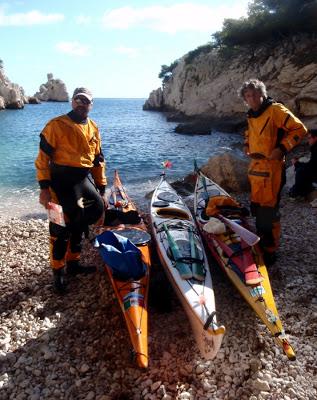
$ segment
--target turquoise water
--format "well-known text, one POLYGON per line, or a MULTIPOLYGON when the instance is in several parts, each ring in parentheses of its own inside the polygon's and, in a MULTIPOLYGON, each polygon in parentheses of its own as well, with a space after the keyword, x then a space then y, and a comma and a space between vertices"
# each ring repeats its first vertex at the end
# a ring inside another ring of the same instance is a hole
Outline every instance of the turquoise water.
MULTIPOLYGON (((103 150, 107 163, 107 174, 110 184, 114 169, 119 169, 121 177, 131 196, 139 202, 145 204, 144 195, 155 187, 159 179, 162 161, 169 159, 172 163, 172 167, 168 172, 168 179, 173 180, 183 177, 193 170, 193 158, 197 159, 199 164, 206 162, 210 156, 227 148, 231 148, 242 139, 238 136, 214 132, 210 135, 204 136, 190 136, 177 134, 173 132, 176 123, 167 122, 164 114, 156 112, 142 111, 143 99, 96 99, 90 117, 96 121, 100 129, 103 143, 103 150)), ((70 103, 43 103, 39 105, 28 105, 22 110, 6 110, 0 112, 0 212, 2 216, 21 216, 42 212, 41 207, 37 204, 38 188, 35 178, 34 160, 38 151, 39 135, 48 120, 58 115, 66 113, 70 110, 70 103)))

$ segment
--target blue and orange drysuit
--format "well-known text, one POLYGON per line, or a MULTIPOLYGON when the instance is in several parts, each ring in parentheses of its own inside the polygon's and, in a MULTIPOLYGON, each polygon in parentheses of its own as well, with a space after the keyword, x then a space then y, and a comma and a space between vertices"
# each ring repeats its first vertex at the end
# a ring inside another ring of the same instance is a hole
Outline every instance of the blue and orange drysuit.
POLYGON ((102 216, 104 205, 101 195, 104 194, 107 181, 105 175, 105 163, 101 148, 100 134, 97 126, 91 119, 87 118, 83 121, 78 121, 77 115, 72 111, 67 114, 53 119, 46 125, 40 136, 40 148, 35 164, 37 172, 37 179, 41 189, 49 189, 53 202, 62 205, 64 213, 66 228, 51 222, 49 226, 50 234, 50 262, 53 269, 61 269, 70 261, 79 261, 82 237, 88 225, 95 223, 102 216))
POLYGON ((260 243, 265 253, 274 253, 279 245, 280 233, 281 229, 280 224, 279 203, 281 190, 285 182, 285 157, 281 160, 276 160, 270 159, 271 154, 274 149, 278 148, 285 154, 298 145, 307 132, 306 128, 301 121, 290 112, 284 105, 275 102, 270 98, 266 98, 258 111, 249 110, 247 115, 248 119, 248 128, 245 134, 245 141, 251 160, 248 171, 248 176, 251 187, 251 211, 256 220, 256 228, 261 239, 260 243))

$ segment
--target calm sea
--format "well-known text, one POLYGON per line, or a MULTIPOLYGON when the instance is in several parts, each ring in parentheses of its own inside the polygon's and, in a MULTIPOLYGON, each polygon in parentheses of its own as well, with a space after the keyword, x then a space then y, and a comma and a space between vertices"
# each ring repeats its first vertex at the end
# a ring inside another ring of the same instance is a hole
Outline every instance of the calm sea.
MULTIPOLYGON (((173 167, 166 172, 170 181, 183 177, 193 170, 193 161, 195 157, 199 164, 205 163, 209 157, 225 149, 232 148, 242 140, 238 135, 225 134, 214 132, 210 135, 192 136, 176 134, 173 130, 176 124, 171 122, 167 122, 163 113, 143 111, 142 106, 146 99, 96 99, 90 116, 97 122, 101 132, 103 144, 103 150, 107 163, 107 176, 111 184, 114 169, 119 170, 122 179, 131 197, 135 199, 142 208, 146 206, 145 194, 154 189, 159 180, 159 176, 162 169, 161 165, 164 160, 170 160, 173 167)), ((58 115, 66 113, 70 110, 70 104, 49 102, 38 105, 26 105, 23 110, 5 110, 0 112, 0 217, 24 217, 42 215, 43 210, 37 201, 39 192, 35 177, 34 161, 38 151, 39 135, 48 120, 58 115)))

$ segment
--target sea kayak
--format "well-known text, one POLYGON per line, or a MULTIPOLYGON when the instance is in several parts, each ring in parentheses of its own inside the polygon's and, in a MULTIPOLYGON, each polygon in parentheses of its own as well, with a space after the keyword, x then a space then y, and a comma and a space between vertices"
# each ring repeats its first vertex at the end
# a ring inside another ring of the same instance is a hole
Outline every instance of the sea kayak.
POLYGON ((152 195, 150 215, 158 254, 162 265, 190 321, 195 339, 202 356, 208 359, 213 359, 219 350, 225 330, 224 326, 217 325, 214 294, 209 266, 200 236, 190 211, 181 198, 166 180, 164 173, 159 184, 152 195))
POLYGON ((105 247, 107 231, 111 231, 119 238, 123 238, 127 239, 140 250, 141 258, 145 268, 144 276, 139 279, 118 279, 107 261, 107 255, 105 258, 104 270, 108 275, 126 322, 133 349, 133 355, 138 366, 142 368, 148 368, 148 301, 149 279, 151 261, 150 258, 150 235, 143 220, 140 216, 135 205, 128 195, 124 187, 121 182, 118 172, 115 171, 113 183, 108 201, 109 207, 105 214, 105 225, 99 231, 100 234, 96 237, 98 244, 105 247))
POLYGON ((256 240, 256 235, 249 231, 244 215, 244 211, 226 191, 198 170, 194 199, 194 213, 198 227, 216 261, 222 268, 233 284, 269 330, 278 344, 290 360, 295 360, 295 354, 285 334, 276 306, 270 283, 269 276, 256 240))

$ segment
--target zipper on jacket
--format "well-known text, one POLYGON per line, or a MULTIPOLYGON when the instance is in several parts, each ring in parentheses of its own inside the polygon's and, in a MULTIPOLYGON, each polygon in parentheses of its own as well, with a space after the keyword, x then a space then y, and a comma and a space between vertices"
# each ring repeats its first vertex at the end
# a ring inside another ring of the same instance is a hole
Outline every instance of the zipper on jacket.
POLYGON ((269 121, 270 117, 268 117, 263 127, 260 132, 260 136, 261 135, 267 125, 269 121))

